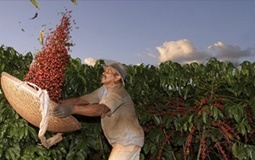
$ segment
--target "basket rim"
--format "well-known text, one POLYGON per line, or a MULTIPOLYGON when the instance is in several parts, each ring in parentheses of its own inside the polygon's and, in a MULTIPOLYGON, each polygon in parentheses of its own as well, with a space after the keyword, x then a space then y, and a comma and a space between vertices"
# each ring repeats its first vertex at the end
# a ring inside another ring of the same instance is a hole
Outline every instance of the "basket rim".
MULTIPOLYGON (((37 89, 30 85, 26 82, 19 79, 6 72, 2 72, 1 77, 1 81, 2 91, 4 94, 7 100, 15 111, 23 118, 29 122, 31 124, 39 128, 40 124, 42 118, 40 110, 40 100, 37 89)), ((50 100, 49 104, 50 114, 50 119, 49 121, 47 130, 49 131, 56 132, 68 132, 75 131, 81 129, 81 124, 75 117, 71 115, 65 118, 59 118, 54 116, 52 112, 53 108, 58 105, 58 104, 51 100, 50 100)))

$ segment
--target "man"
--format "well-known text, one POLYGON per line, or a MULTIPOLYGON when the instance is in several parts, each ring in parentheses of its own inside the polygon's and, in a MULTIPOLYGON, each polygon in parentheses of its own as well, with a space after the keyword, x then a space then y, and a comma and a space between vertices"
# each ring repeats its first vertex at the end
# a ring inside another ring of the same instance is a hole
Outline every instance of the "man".
POLYGON ((102 86, 91 93, 82 96, 78 98, 73 98, 67 99, 62 101, 61 105, 54 108, 54 115, 57 117, 63 118, 68 116, 72 114, 77 114, 81 115, 94 117, 95 116, 101 116, 101 124, 104 134, 109 142, 113 147, 108 160, 139 160, 140 152, 142 147, 144 143, 144 133, 142 128, 139 123, 135 112, 135 108, 132 100, 130 96, 123 86, 125 85, 124 80, 127 73, 123 65, 118 62, 108 65, 103 65, 104 69, 101 80, 103 86, 102 86))

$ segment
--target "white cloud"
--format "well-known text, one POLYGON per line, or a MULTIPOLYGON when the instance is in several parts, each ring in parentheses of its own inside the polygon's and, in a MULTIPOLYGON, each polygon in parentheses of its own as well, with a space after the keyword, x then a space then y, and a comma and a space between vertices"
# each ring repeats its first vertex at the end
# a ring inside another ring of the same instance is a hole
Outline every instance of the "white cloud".
POLYGON ((156 58, 156 55, 152 53, 148 53, 148 56, 152 58, 156 58))
POLYGON ((96 62, 98 59, 96 58, 87 58, 84 60, 85 64, 92 66, 94 66, 96 62))
MULTIPOLYGON (((214 57, 218 59, 216 60, 223 61, 229 61, 237 65, 243 62, 243 61, 247 61, 254 62, 255 60, 255 46, 245 49, 240 49, 242 48, 238 45, 232 45, 226 44, 222 42, 218 42, 212 45, 208 46, 207 50, 198 50, 192 43, 192 42, 186 39, 182 39, 182 40, 173 41, 169 41, 164 43, 160 46, 156 47, 156 49, 158 52, 157 54, 152 52, 153 51, 148 51, 147 54, 140 54, 138 55, 144 58, 149 57, 152 59, 156 59, 160 62, 159 63, 167 61, 171 61, 181 63, 179 64, 193 63, 191 62, 203 63, 207 61, 210 57, 214 57)), ((84 60, 86 64, 93 66, 95 65, 96 61, 100 59, 101 58, 87 58, 84 60)), ((101 60, 104 60, 106 64, 110 64, 111 63, 116 62, 115 60, 103 59, 101 60)))
POLYGON ((222 42, 218 42, 208 47, 209 52, 210 51, 214 51, 215 52, 215 56, 218 60, 225 61, 230 61, 236 64, 241 63, 245 60, 250 60, 254 61, 254 54, 255 54, 254 50, 250 49, 246 49, 242 50, 240 46, 236 45, 232 45, 226 44, 222 42))
POLYGON ((199 63, 204 61, 209 56, 207 53, 197 50, 195 46, 188 40, 186 39, 182 39, 184 40, 172 41, 163 43, 163 45, 156 48, 160 54, 159 58, 158 56, 160 62, 171 61, 177 62, 182 64, 186 63, 197 62, 199 63))
MULTIPOLYGON (((202 63, 206 61, 211 57, 214 57, 218 59, 216 60, 223 61, 229 61, 235 64, 239 64, 243 62, 244 61, 255 61, 255 48, 253 48, 241 49, 241 47, 237 45, 229 45, 222 42, 218 42, 208 47, 208 50, 204 51, 198 50, 190 41, 186 39, 181 40, 165 42, 162 46, 155 47, 159 53, 158 59, 161 64, 161 62, 170 61, 177 62, 181 64, 190 63, 195 62, 202 63)), ((149 56, 151 57, 151 53, 149 56)))
POLYGON ((92 66, 94 66, 98 60, 104 60, 104 63, 107 65, 118 61, 107 59, 93 58, 89 57, 91 58, 88 58, 84 59, 85 64, 92 66))

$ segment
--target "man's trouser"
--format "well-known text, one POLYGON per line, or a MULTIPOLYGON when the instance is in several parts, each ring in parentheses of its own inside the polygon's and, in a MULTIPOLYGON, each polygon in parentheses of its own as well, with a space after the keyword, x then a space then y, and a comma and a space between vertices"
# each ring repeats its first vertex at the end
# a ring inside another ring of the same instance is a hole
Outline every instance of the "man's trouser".
POLYGON ((141 148, 140 146, 128 145, 130 146, 124 146, 117 144, 116 143, 113 147, 108 160, 139 160, 141 148))

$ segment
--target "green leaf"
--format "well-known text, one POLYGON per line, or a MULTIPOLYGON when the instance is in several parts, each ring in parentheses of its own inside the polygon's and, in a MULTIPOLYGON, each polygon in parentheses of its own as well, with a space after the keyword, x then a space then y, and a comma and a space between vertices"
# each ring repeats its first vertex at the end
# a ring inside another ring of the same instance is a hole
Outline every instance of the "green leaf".
POLYGON ((162 120, 162 124, 165 124, 165 128, 168 129, 170 129, 171 125, 172 127, 171 116, 169 115, 165 115, 167 116, 164 116, 162 120))
POLYGON ((202 115, 203 121, 206 125, 207 121, 208 116, 207 112, 204 111, 202 115))
POLYGON ((192 123, 194 114, 193 114, 189 117, 188 122, 191 123, 192 123))
POLYGON ((163 157, 167 160, 174 160, 174 159, 171 152, 172 150, 170 145, 166 144, 162 155, 162 159, 163 157))
POLYGON ((75 0, 70 0, 76 5, 77 5, 77 1, 75 0))
POLYGON ((182 134, 180 132, 176 132, 173 136, 173 139, 171 143, 173 143, 175 145, 180 145, 180 146, 184 144, 185 138, 183 136, 179 136, 182 134))
POLYGON ((160 120, 154 113, 153 115, 153 119, 156 125, 159 125, 160 124, 160 120))
POLYGON ((146 155, 147 154, 148 154, 150 150, 150 145, 149 145, 151 142, 146 143, 146 141, 142 149, 146 155))
POLYGON ((244 111, 241 107, 240 105, 236 105, 232 107, 231 107, 228 112, 229 112, 230 117, 234 117, 235 121, 239 123, 240 123, 243 115, 244 111))
POLYGON ((9 159, 13 160, 18 159, 18 158, 20 155, 20 149, 19 148, 11 147, 9 148, 8 148, 5 155, 7 159, 9 159))
POLYGON ((35 7, 39 9, 39 5, 37 1, 38 0, 30 0, 35 7))
POLYGON ((255 159, 253 158, 255 155, 255 148, 254 146, 240 143, 234 143, 232 147, 232 152, 235 157, 240 160, 247 159, 255 159))
POLYGON ((42 46, 44 43, 44 28, 42 28, 39 34, 39 41, 42 46))
POLYGON ((2 63, 1 65, 0 72, 3 72, 5 68, 5 63, 2 63))
POLYGON ((237 143, 234 143, 232 147, 232 151, 233 155, 237 158, 240 154, 239 153, 239 147, 238 149, 237 143))
POLYGON ((184 123, 183 128, 184 131, 187 131, 188 125, 187 127, 187 123, 184 123))
POLYGON ((238 124, 237 128, 239 131, 239 133, 240 131, 242 135, 245 135, 246 133, 246 129, 244 124, 243 123, 239 123, 241 124, 238 124))
POLYGON ((181 129, 181 125, 179 119, 178 120, 176 116, 175 118, 174 116, 173 121, 175 128, 176 132, 177 131, 181 129))
POLYGON ((38 140, 38 135, 34 128, 33 128, 30 126, 28 126, 27 130, 29 135, 35 140, 38 140))

